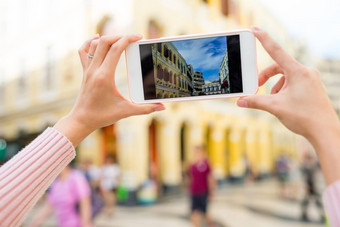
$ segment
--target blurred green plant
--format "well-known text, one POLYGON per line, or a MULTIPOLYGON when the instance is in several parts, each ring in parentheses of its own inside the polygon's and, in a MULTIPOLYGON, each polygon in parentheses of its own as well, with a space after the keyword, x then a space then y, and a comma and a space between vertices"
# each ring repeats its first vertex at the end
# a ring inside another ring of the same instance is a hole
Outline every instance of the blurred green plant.
POLYGON ((5 140, 1 139, 0 140, 0 161, 3 161, 6 155, 7 144, 5 140))

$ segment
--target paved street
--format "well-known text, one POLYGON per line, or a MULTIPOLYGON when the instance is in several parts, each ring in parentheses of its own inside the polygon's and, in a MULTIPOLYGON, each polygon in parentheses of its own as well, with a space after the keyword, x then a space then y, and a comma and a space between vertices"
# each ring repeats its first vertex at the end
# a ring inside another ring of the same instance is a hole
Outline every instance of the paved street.
MULTIPOLYGON (((310 208, 310 214, 312 221, 308 222, 301 222, 300 217, 301 213, 300 208, 300 201, 293 199, 282 199, 278 194, 278 187, 277 182, 270 180, 269 181, 240 185, 225 186, 217 192, 210 207, 210 213, 217 226, 233 226, 237 227, 241 226, 264 227, 279 227, 288 226, 292 227, 315 226, 322 226, 316 206, 313 203, 310 208)), ((189 217, 189 203, 188 198, 184 195, 166 197, 155 205, 147 206, 126 207, 118 206, 114 217, 107 217, 103 214, 100 214, 95 221, 96 226, 102 227, 110 226, 114 227, 127 226, 160 226, 164 227, 169 226, 190 226, 189 217)), ((55 226, 55 219, 52 217, 45 222, 44 226, 55 226)), ((302 197, 301 185, 299 185, 300 190, 294 190, 293 194, 298 197, 302 197)), ((28 221, 34 215, 35 211, 34 209, 29 216, 28 221)))

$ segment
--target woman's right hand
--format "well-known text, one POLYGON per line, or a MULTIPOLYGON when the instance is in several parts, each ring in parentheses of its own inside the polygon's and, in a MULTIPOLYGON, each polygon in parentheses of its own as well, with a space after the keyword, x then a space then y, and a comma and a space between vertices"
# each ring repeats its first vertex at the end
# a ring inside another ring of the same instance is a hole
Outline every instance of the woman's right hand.
POLYGON ((257 27, 252 28, 254 34, 261 43, 264 48, 276 63, 271 65, 259 73, 259 86, 262 86, 269 78, 279 74, 283 74, 279 80, 271 90, 271 94, 261 95, 253 95, 239 99, 237 103, 239 106, 259 109, 267 111, 274 115, 289 129, 294 132, 304 136, 308 139, 313 141, 325 131, 334 129, 338 130, 339 124, 337 116, 325 91, 319 72, 314 69, 308 68, 297 61, 287 53, 265 32, 257 27))

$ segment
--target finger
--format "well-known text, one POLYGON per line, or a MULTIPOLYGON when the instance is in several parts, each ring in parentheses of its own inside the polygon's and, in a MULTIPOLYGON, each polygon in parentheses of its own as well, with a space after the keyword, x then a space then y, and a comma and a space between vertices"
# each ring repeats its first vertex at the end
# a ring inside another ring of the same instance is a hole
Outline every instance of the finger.
POLYGON ((272 58, 275 62, 276 62, 281 66, 283 70, 291 70, 292 68, 293 67, 298 65, 298 62, 291 56, 285 51, 283 49, 280 45, 276 42, 264 31, 257 27, 253 26, 252 29, 253 32, 256 37, 261 43, 264 48, 272 58))
POLYGON ((283 86, 285 82, 285 76, 282 76, 279 80, 273 87, 271 90, 271 94, 275 94, 279 92, 283 86))
POLYGON ((88 52, 91 44, 93 40, 97 39, 99 38, 99 34, 96 34, 95 36, 88 40, 82 45, 78 51, 80 58, 83 69, 86 66, 88 58, 87 55, 88 52))
POLYGON ((164 105, 160 103, 152 104, 145 104, 141 105, 130 103, 131 104, 128 112, 128 116, 139 115, 149 114, 156 111, 160 111, 165 110, 165 106, 164 105))
POLYGON ((241 107, 257 109, 266 111, 272 113, 273 113, 274 109, 273 101, 274 97, 275 96, 269 95, 250 95, 252 96, 243 97, 237 100, 237 105, 241 107))
POLYGON ((119 35, 117 36, 102 36, 99 41, 96 51, 93 58, 91 62, 91 66, 95 67, 95 68, 100 66, 105 58, 112 45, 118 41, 123 36, 119 35))
POLYGON ((259 74, 259 86, 262 86, 267 80, 273 76, 277 75, 278 74, 283 74, 283 72, 280 66, 276 63, 275 63, 262 70, 259 74))
POLYGON ((118 41, 113 45, 111 47, 102 65, 106 70, 110 71, 114 71, 122 53, 128 46, 128 45, 141 39, 142 37, 142 35, 138 34, 132 34, 134 35, 129 35, 125 36, 118 41))
POLYGON ((88 56, 87 61, 87 67, 89 66, 93 58, 94 57, 90 57, 90 56, 94 56, 96 50, 99 42, 98 38, 97 40, 93 40, 91 43, 88 53, 87 58, 88 56))

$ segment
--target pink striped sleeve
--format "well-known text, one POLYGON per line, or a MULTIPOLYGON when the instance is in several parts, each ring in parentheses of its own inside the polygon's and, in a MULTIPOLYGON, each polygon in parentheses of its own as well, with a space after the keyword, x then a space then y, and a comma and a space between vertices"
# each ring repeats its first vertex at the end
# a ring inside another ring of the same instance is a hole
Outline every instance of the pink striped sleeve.
POLYGON ((326 212, 330 225, 331 226, 340 226, 340 180, 336 182, 327 187, 327 188, 324 193, 323 198, 325 208, 326 212))
POLYGON ((22 222, 25 216, 34 205, 44 192, 57 176, 71 161, 75 156, 75 150, 71 142, 62 134, 53 128, 47 128, 44 132, 26 147, 0 168, 0 226, 19 226, 22 222))

